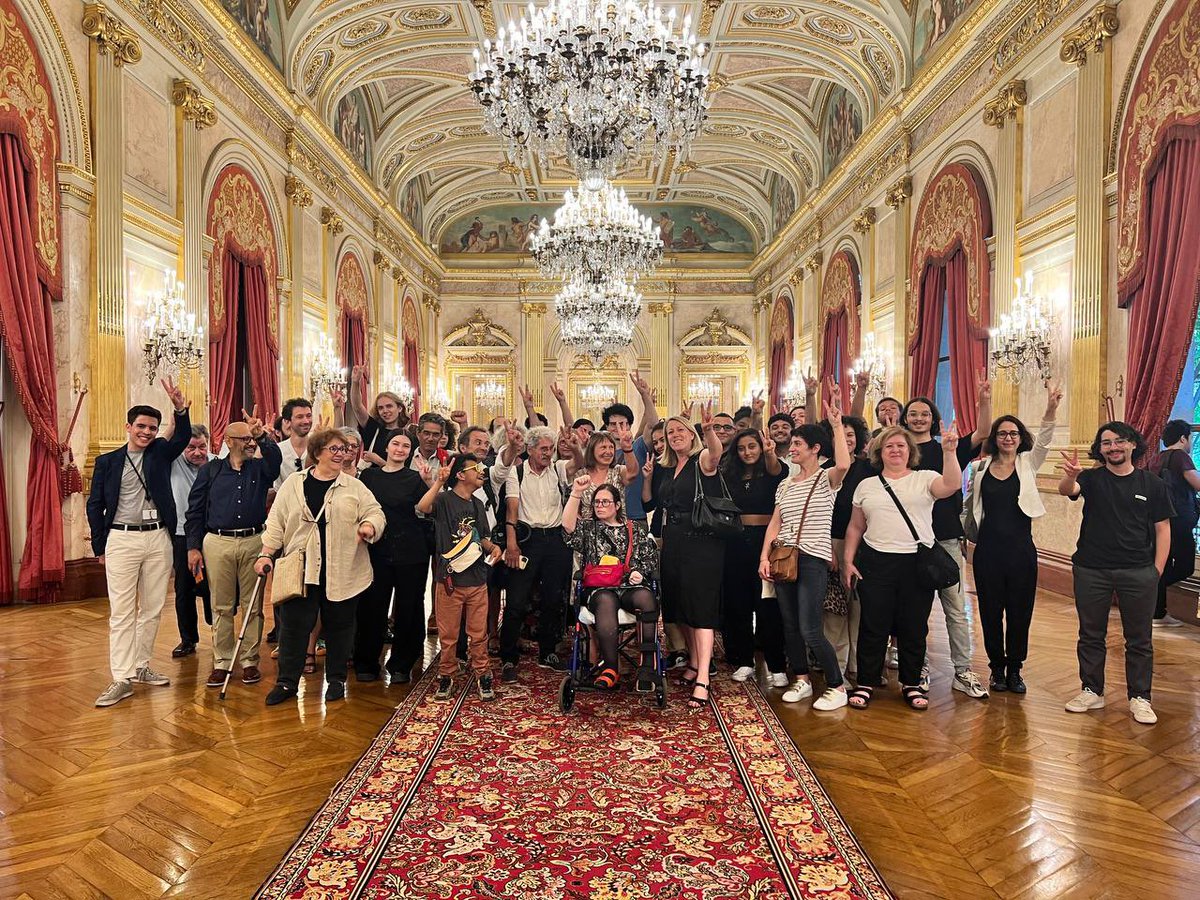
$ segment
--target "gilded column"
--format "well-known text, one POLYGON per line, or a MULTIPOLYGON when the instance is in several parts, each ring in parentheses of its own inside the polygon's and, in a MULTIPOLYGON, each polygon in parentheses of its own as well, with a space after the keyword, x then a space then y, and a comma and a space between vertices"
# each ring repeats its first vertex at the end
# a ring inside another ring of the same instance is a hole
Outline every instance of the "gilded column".
POLYGON ((376 305, 375 314, 372 321, 372 327, 374 331, 373 341, 375 349, 373 362, 377 389, 383 389, 383 379, 391 378, 392 372, 384 368, 385 337, 395 326, 394 304, 394 282, 390 275, 393 263, 380 251, 376 250, 373 255, 376 305))
POLYGON ((1105 227, 1106 202, 1104 185, 1106 136, 1110 102, 1111 39, 1120 28, 1116 5, 1102 4, 1094 8, 1063 37, 1060 52, 1061 60, 1078 65, 1076 116, 1076 203, 1072 314, 1070 436, 1072 444, 1089 443, 1101 421, 1101 394, 1107 381, 1105 345, 1106 333, 1104 286, 1107 257, 1105 227))
MULTIPOLYGON (((200 144, 200 131, 215 124, 217 120, 215 105, 203 96, 193 83, 184 79, 175 79, 171 97, 176 109, 176 153, 178 191, 177 214, 183 226, 183 238, 179 256, 178 276, 184 285, 185 302, 197 323, 208 323, 207 295, 203 262, 203 237, 206 212, 204 208, 201 182, 203 167, 200 144)), ((206 422, 208 407, 205 395, 207 360, 200 370, 191 370, 183 376, 184 393, 195 400, 192 409, 193 422, 206 422)))
POLYGON ((876 276, 875 271, 875 235, 876 211, 874 207, 865 207, 852 221, 852 229, 863 236, 860 282, 862 295, 860 313, 859 334, 864 335, 873 328, 873 306, 876 276))
POLYGON ((753 302, 754 324, 752 336, 755 356, 753 382, 766 386, 769 382, 768 364, 770 339, 769 335, 770 325, 771 295, 767 293, 756 298, 753 302))
MULTIPOLYGON (((1016 292, 1015 281, 1020 271, 1020 255, 1017 245, 1016 224, 1021 215, 1021 186, 1023 127, 1023 109, 1027 102, 1026 82, 1018 79, 1007 83, 995 97, 985 105, 983 119, 985 124, 1000 129, 996 165, 997 188, 993 209, 993 225, 995 240, 995 275, 991 292, 991 322, 999 322, 1001 315, 1010 312, 1016 292)), ((1018 411, 1018 393, 1016 384, 1011 378, 999 379, 994 371, 991 375, 996 382, 994 389, 994 408, 999 412, 1018 411)))
POLYGON ((889 388, 891 393, 900 396, 907 396, 907 313, 911 288, 909 281, 911 225, 910 201, 912 194, 912 177, 905 175, 889 187, 885 195, 885 203, 894 210, 895 224, 893 231, 895 243, 894 252, 894 295, 892 373, 889 388))
POLYGON ((123 165, 124 161, 123 116, 123 66, 138 63, 143 56, 138 38, 101 4, 85 4, 81 26, 84 34, 91 39, 89 57, 94 160, 96 173, 93 213, 93 266, 95 293, 91 351, 93 411, 89 451, 93 454, 116 447, 125 440, 123 427, 127 402, 125 302, 123 274, 123 165))
POLYGON ((520 306, 522 315, 521 322, 521 341, 520 380, 522 385, 528 385, 532 391, 535 405, 540 407, 543 403, 543 385, 545 378, 543 371, 543 358, 545 354, 545 318, 547 311, 547 303, 523 301, 520 306))
POLYGON ((292 286, 287 327, 288 349, 285 355, 285 368, 284 377, 289 396, 304 396, 307 392, 304 377, 303 315, 306 277, 305 270, 304 218, 306 209, 312 206, 313 200, 312 192, 295 175, 286 175, 285 180, 285 194, 289 200, 287 226, 292 286))
MULTIPOLYGON (((427 311, 426 317, 427 332, 420 344, 421 382, 421 391, 423 396, 429 396, 440 373, 440 321, 441 303, 433 293, 426 293, 421 300, 427 311)), ((453 385, 447 384, 445 389, 453 396, 453 385)))
POLYGON ((683 401, 682 397, 676 398, 670 395, 674 392, 676 379, 670 377, 672 355, 671 350, 671 332, 674 303, 670 301, 648 303, 647 309, 651 316, 650 342, 651 346, 651 367, 649 383, 658 389, 656 404, 660 415, 668 415, 668 410, 675 413, 683 401))
MULTIPOLYGON (((803 308, 796 317, 796 324, 799 334, 795 345, 797 349, 807 347, 813 371, 819 377, 821 347, 820 338, 824 323, 822 319, 820 305, 822 277, 823 253, 818 250, 809 256, 803 264, 806 273, 804 293, 802 299, 803 308), (810 329, 807 335, 802 331, 806 320, 810 323, 810 329)), ((807 366, 801 366, 801 374, 807 374, 807 366)))

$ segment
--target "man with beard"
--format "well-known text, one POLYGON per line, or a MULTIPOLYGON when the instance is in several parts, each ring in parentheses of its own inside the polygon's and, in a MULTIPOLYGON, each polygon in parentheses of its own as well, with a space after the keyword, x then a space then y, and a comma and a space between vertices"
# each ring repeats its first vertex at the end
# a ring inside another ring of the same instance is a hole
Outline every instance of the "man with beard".
POLYGON ((733 416, 728 413, 718 413, 713 416, 712 430, 720 442, 723 454, 729 450, 737 429, 735 425, 733 416))
POLYGON ((196 580, 188 564, 185 524, 189 493, 201 468, 211 457, 209 450, 209 435, 206 426, 192 425, 191 437, 182 454, 171 465, 171 487, 176 507, 177 525, 173 538, 173 557, 175 608, 180 642, 172 652, 172 658, 182 658, 195 653, 199 639, 196 600, 202 598, 206 624, 212 624, 210 601, 207 579, 196 580))
POLYGON ((274 483, 273 488, 277 492, 287 478, 303 469, 307 450, 308 436, 312 430, 314 422, 312 403, 304 398, 292 398, 284 404, 281 418, 289 437, 279 445, 281 460, 279 474, 274 483))
POLYGON ((770 417, 767 424, 767 434, 775 445, 775 454, 783 466, 787 468, 791 474, 795 474, 794 465, 789 458, 789 451, 794 422, 793 418, 789 414, 777 413, 770 417))
POLYGON ((1153 659, 1152 628, 1158 584, 1171 550, 1170 518, 1175 515, 1165 483, 1147 470, 1134 467, 1147 450, 1142 436, 1127 423, 1116 421, 1101 426, 1091 446, 1089 457, 1102 464, 1084 471, 1078 461, 1078 450, 1062 454, 1064 474, 1058 492, 1071 499, 1085 499, 1077 549, 1072 558, 1075 602, 1079 621, 1077 652, 1082 692, 1066 704, 1066 711, 1080 713, 1106 706, 1104 692, 1107 629, 1113 594, 1117 596, 1125 643, 1125 669, 1130 712, 1137 723, 1153 724, 1158 720, 1150 704, 1153 659))

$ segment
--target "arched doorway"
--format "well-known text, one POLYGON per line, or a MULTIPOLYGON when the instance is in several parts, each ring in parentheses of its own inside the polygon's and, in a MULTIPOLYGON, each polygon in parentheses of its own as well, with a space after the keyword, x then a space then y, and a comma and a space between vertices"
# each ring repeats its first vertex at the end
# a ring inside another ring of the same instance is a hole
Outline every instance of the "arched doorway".
POLYGON ((780 411, 783 404, 782 391, 794 358, 794 340, 795 328, 792 299, 789 293, 781 292, 776 299, 770 319, 769 334, 769 397, 770 409, 776 412, 780 411))
POLYGON ((851 389, 847 371, 860 349, 860 322, 861 284, 857 259, 847 250, 839 250, 830 260, 822 285, 821 316, 824 323, 821 335, 820 377, 823 384, 829 376, 839 385, 843 410, 849 410, 851 389))
MULTIPOLYGON (((369 296, 367 283, 361 262, 355 252, 349 251, 342 256, 337 268, 335 283, 335 305, 339 311, 338 332, 340 336, 339 349, 344 364, 349 371, 358 366, 367 366, 369 362, 367 346, 369 296)), ((360 383, 360 399, 365 407, 370 409, 367 381, 363 379, 360 383)))

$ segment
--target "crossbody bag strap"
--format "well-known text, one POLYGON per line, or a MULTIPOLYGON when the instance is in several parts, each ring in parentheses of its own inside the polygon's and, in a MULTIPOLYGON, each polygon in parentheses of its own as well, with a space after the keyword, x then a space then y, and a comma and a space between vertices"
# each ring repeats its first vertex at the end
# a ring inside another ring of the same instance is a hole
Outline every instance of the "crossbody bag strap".
POLYGON ((634 539, 633 526, 632 521, 626 518, 626 527, 628 539, 626 555, 624 566, 627 573, 629 571, 632 557, 634 539))
POLYGON ((805 522, 811 499, 820 480, 821 475, 825 470, 819 470, 813 479, 813 483, 806 497, 804 505, 802 509, 802 516, 796 534, 796 545, 798 548, 802 537, 803 526, 805 522))
POLYGON ((914 540, 918 543, 923 543, 920 539, 919 535, 907 513, 891 486, 881 473, 879 477, 886 491, 896 506, 909 529, 914 540))

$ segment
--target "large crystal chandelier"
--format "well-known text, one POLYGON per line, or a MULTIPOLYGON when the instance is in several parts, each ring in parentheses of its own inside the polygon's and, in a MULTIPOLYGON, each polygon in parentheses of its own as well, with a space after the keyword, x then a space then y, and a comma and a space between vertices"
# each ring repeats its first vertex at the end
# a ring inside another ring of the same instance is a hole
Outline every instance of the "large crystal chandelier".
POLYGON ((994 369, 1004 370, 1012 382, 1017 383, 1036 377, 1045 383, 1052 377, 1052 339, 1054 314, 1047 299, 1032 294, 1032 276, 1029 275, 1023 287, 1020 279, 1016 280, 1017 295, 1012 302, 1011 312, 1001 315, 1000 327, 990 330, 992 349, 990 354, 994 369))
POLYGON ((333 346, 332 341, 327 340, 322 344, 314 347, 310 353, 308 362, 310 394, 318 405, 338 392, 345 391, 347 371, 333 346))
POLYGON ((622 349, 631 343, 641 309, 642 296, 628 282, 618 277, 604 276, 596 280, 580 277, 569 279, 556 298, 556 312, 561 324, 561 336, 565 345, 576 348, 598 361, 609 353, 622 349))
POLYGON ((851 382, 856 382, 859 373, 865 373, 867 377, 867 396, 873 399, 881 399, 885 392, 888 367, 888 355, 881 345, 877 344, 874 332, 869 332, 864 337, 861 355, 855 359, 853 366, 848 372, 851 382))
POLYGON ((413 386, 407 380, 402 364, 395 363, 390 374, 384 381, 385 389, 397 395, 400 399, 402 404, 408 412, 412 410, 416 392, 413 386))
POLYGON ((153 384, 156 379, 163 376, 177 378, 182 371, 200 368, 204 354, 204 327, 196 325, 196 314, 187 311, 183 297, 183 284, 177 282, 173 284, 168 274, 164 276, 164 288, 162 293, 153 295, 147 303, 143 325, 143 368, 149 384, 153 384))
POLYGON ((721 385, 717 382, 710 379, 703 378, 690 381, 688 387, 687 398, 688 404, 703 405, 710 403, 717 403, 720 399, 722 394, 721 385))
POLYGON ((658 228, 629 202, 624 191, 605 181, 595 191, 581 184, 577 193, 567 190, 563 205, 554 213, 553 225, 545 218, 530 242, 531 253, 545 275, 555 277, 566 277, 583 272, 595 279, 604 274, 623 275, 632 280, 653 270, 661 260, 663 245, 658 228))
POLYGON ((503 384, 494 380, 475 383, 473 391, 475 403, 482 410, 490 412, 498 412, 503 409, 506 396, 505 388, 503 384))
POLYGON ((552 0, 539 9, 530 4, 520 24, 500 29, 495 43, 485 41, 482 55, 475 50, 477 67, 469 83, 484 111, 486 128, 504 140, 511 160, 529 147, 545 161, 553 153, 565 155, 569 165, 593 188, 602 176, 611 177, 653 137, 656 158, 674 149, 683 157, 703 122, 707 107, 708 68, 704 61, 705 47, 691 30, 691 15, 685 16, 679 36, 674 36, 676 11, 665 12, 652 0, 552 0))
POLYGON ((453 401, 446 390, 444 382, 439 378, 429 399, 429 410, 448 418, 453 409, 453 401))
POLYGON ((590 384, 580 390, 580 399, 585 409, 590 410, 600 410, 614 403, 616 399, 615 389, 610 385, 590 384))
POLYGON ((787 380, 781 387, 780 398, 782 405, 782 411, 789 411, 798 406, 805 406, 807 401, 807 392, 804 380, 799 370, 799 363, 794 361, 791 366, 787 380))

